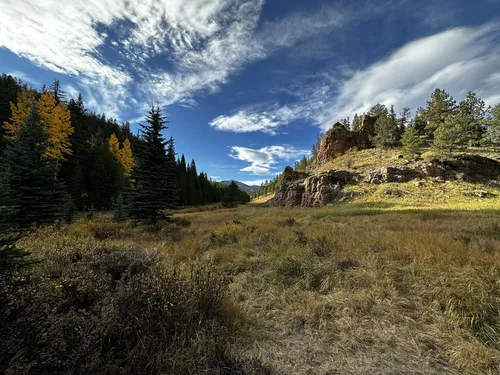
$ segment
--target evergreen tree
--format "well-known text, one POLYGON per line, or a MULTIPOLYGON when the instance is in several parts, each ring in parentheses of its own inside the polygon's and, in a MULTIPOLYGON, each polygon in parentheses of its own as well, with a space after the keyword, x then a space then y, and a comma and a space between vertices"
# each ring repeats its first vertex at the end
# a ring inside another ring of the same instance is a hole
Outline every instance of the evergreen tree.
POLYGON ((465 141, 463 129, 458 119, 455 116, 451 115, 445 118, 444 124, 442 124, 435 130, 433 143, 434 147, 441 151, 452 152, 457 146, 462 145, 465 141))
POLYGON ((475 145, 479 145, 481 140, 482 140, 485 128, 484 129, 487 111, 485 102, 481 99, 477 97, 476 93, 470 92, 466 95, 466 99, 460 102, 456 110, 455 119, 458 125, 458 129, 462 136, 463 145, 467 144, 471 146, 475 145))
POLYGON ((92 152, 92 161, 89 179, 90 184, 89 191, 91 203, 98 209, 110 209, 113 201, 117 198, 124 185, 124 174, 122 166, 110 151, 108 142, 98 133, 92 152))
POLYGON ((0 196, 4 200, 0 203, 1 207, 15 207, 15 212, 12 217, 12 221, 23 227, 28 227, 33 224, 50 223, 62 218, 63 212, 64 194, 63 187, 60 182, 53 179, 56 168, 54 160, 43 157, 47 148, 47 135, 44 131, 40 115, 35 104, 29 116, 19 130, 14 141, 4 151, 0 167, 0 188, 8 193, 0 196))
POLYGON ((136 164, 132 172, 132 178, 134 181, 134 187, 128 192, 128 209, 130 217, 140 220, 146 220, 155 221, 166 216, 163 210, 175 206, 176 202, 176 192, 172 187, 171 162, 167 156, 166 144, 170 142, 166 142, 161 133, 166 128, 166 120, 163 116, 159 107, 152 107, 148 113, 145 126, 141 124, 143 145, 138 151, 136 159, 136 164))
POLYGON ((400 114, 400 118, 398 120, 397 130, 397 134, 396 138, 398 142, 401 141, 402 136, 404 133, 408 123, 409 123, 411 116, 411 109, 408 107, 404 107, 400 114))
POLYGON ((418 130, 411 126, 406 128, 403 134, 401 139, 402 147, 402 151, 405 156, 410 159, 414 158, 423 146, 424 142, 421 135, 419 134, 418 130))
POLYGON ((486 123, 488 124, 483 141, 484 144, 493 146, 498 149, 500 146, 500 103, 491 109, 491 116, 486 123))
POLYGON ((237 206, 240 198, 240 191, 237 185, 233 180, 227 187, 225 191, 223 196, 222 203, 224 207, 229 208, 237 206))
MULTIPOLYGON (((60 102, 65 102, 65 92, 61 89, 60 85, 60 81, 56 79, 50 86, 49 89, 53 96, 57 104, 62 103, 60 102)), ((44 91, 46 90, 41 90, 44 91)))
POLYGON ((341 124, 348 130, 350 130, 351 126, 350 122, 350 118, 348 117, 346 118, 345 118, 341 120, 341 124))
POLYGON ((356 112, 353 118, 352 125, 352 131, 358 131, 360 126, 360 119, 357 114, 356 112))
POLYGON ((178 184, 179 200, 179 204, 183 206, 189 204, 188 193, 189 193, 188 188, 188 179, 187 168, 185 158, 183 154, 178 164, 178 184))
POLYGON ((394 146, 396 142, 396 126, 395 122, 393 118, 388 116, 382 116, 377 119, 375 123, 375 134, 371 139, 374 145, 377 147, 385 149, 394 146))
POLYGON ((120 222, 126 219, 127 215, 126 209, 123 198, 123 195, 120 193, 117 199, 116 204, 116 205, 113 216, 114 221, 119 222, 120 222))
POLYGON ((456 103, 452 96, 444 90, 436 89, 433 93, 425 108, 420 108, 419 112, 423 119, 427 124, 425 129, 428 136, 432 138, 435 132, 445 121, 448 116, 454 114, 456 107, 456 103))
POLYGON ((369 114, 378 118, 387 117, 389 114, 389 112, 387 108, 384 104, 379 104, 381 103, 377 104, 370 109, 369 114))

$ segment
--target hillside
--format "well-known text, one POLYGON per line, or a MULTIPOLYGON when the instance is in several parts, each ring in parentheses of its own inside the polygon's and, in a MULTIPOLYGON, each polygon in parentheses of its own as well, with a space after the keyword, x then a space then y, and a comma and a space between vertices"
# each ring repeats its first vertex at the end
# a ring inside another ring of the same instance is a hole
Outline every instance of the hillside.
POLYGON ((277 189, 275 198, 268 204, 276 206, 323 206, 345 201, 352 202, 390 202, 434 205, 432 204, 467 202, 472 204, 482 201, 496 200, 500 195, 500 163, 498 154, 482 149, 474 150, 474 154, 461 154, 439 159, 430 151, 423 154, 423 157, 410 161, 402 158, 398 149, 389 150, 368 149, 357 151, 351 151, 341 156, 317 165, 305 172, 295 172, 289 169, 284 172, 285 182, 277 189))

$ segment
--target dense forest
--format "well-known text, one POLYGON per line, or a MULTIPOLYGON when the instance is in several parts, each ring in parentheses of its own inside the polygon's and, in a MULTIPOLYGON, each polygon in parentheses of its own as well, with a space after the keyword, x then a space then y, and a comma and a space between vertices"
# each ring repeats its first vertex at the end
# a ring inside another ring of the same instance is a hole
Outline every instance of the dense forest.
MULTIPOLYGON (((405 157, 410 158, 416 157, 424 147, 431 148, 439 155, 446 156, 455 151, 466 151, 473 147, 489 147, 500 149, 500 104, 490 108, 475 92, 469 92, 464 100, 457 102, 449 93, 441 89, 436 89, 432 94, 425 107, 418 108, 414 117, 410 108, 405 107, 398 116, 392 104, 389 108, 383 104, 376 104, 366 113, 377 118, 375 125, 375 134, 372 138, 372 142, 375 147, 383 149, 400 148, 405 157)), ((324 134, 320 132, 308 158, 304 156, 294 164, 294 170, 299 171, 306 171, 314 165, 324 134)), ((261 196, 274 192, 281 182, 278 176, 272 180, 265 181, 254 196, 261 196)), ((354 131, 359 130, 361 118, 356 112, 352 119, 346 117, 339 122, 349 130, 354 131)))
MULTIPOLYGON (((114 119, 106 118, 105 114, 97 114, 86 108, 81 94, 75 99, 67 99, 57 79, 51 86, 36 90, 11 76, 3 74, 0 78, 0 123, 3 127, 0 142, 1 165, 3 177, 1 181, 4 200, 36 200, 40 197, 17 196, 22 189, 39 189, 53 195, 54 201, 46 197, 32 206, 34 216, 39 210, 59 212, 46 218, 37 217, 42 221, 71 216, 73 210, 109 210, 121 205, 128 199, 132 199, 133 194, 127 194, 133 186, 140 169, 149 168, 144 163, 141 167, 137 156, 147 151, 147 128, 143 127, 136 134, 132 133, 129 122, 120 124, 114 119), (34 144, 46 144, 40 149, 31 149, 34 144)), ((221 202, 228 188, 222 184, 211 181, 204 172, 198 172, 195 161, 187 162, 185 156, 176 157, 173 139, 159 141, 164 143, 167 171, 160 174, 164 187, 168 185, 173 195, 167 207, 193 206, 221 202)), ((167 131, 166 120, 160 112, 153 108, 145 121, 160 121, 160 131, 167 131)), ((15 216, 27 216, 22 211, 15 216)), ((26 206, 20 201, 18 206, 26 206)))

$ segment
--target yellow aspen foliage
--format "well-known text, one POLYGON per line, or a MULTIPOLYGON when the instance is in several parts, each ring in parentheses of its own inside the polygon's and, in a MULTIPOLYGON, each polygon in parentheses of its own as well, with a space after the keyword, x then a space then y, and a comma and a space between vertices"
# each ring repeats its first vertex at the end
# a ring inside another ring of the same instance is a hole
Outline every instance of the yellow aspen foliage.
POLYGON ((41 96, 38 102, 38 106, 40 114, 45 130, 48 135, 48 146, 44 155, 45 157, 60 160, 65 160, 65 155, 72 155, 70 136, 75 132, 71 124, 71 114, 68 108, 63 102, 57 103, 52 93, 50 92, 44 92, 41 96))
POLYGON ((121 148, 116 134, 112 134, 108 142, 109 146, 109 151, 112 153, 123 168, 125 178, 126 177, 130 177, 132 169, 135 163, 130 142, 127 138, 123 143, 123 147, 121 148))
POLYGON ((9 122, 4 122, 3 126, 4 134, 4 139, 7 141, 13 141, 21 127, 32 112, 34 104, 36 103, 35 92, 31 90, 19 90, 17 97, 17 104, 10 102, 11 111, 12 115, 9 122))
POLYGON ((132 170, 135 164, 135 162, 132 151, 130 142, 127 138, 123 144, 123 148, 119 150, 119 158, 120 162, 122 165, 124 170, 124 174, 126 177, 130 177, 131 173, 132 170))
POLYGON ((119 162, 120 160, 120 147, 118 139, 116 136, 117 135, 113 133, 110 138, 108 143, 109 145, 109 150, 115 157, 119 162))

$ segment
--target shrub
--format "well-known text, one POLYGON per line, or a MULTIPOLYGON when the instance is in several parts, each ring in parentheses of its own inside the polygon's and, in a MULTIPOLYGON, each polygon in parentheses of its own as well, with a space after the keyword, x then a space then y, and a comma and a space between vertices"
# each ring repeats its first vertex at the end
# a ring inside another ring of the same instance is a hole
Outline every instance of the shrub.
POLYGON ((31 373, 84 374, 142 374, 210 372, 218 368, 227 338, 237 327, 238 314, 227 299, 227 280, 211 267, 200 263, 193 264, 187 272, 165 269, 156 254, 136 249, 121 249, 99 248, 85 252, 73 252, 70 247, 66 252, 44 252, 44 261, 9 283, 0 283, 3 307, 0 314, 0 372, 8 374, 31 373))

